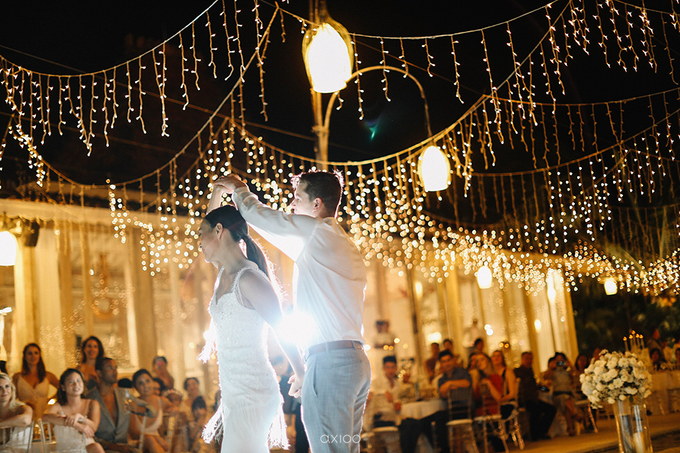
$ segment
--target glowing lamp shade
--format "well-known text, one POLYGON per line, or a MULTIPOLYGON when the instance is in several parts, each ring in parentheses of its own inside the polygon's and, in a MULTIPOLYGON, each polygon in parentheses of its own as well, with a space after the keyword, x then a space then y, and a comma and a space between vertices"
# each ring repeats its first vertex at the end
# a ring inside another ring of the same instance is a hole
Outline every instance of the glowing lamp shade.
POLYGON ((0 232, 0 266, 14 266, 16 261, 17 247, 17 242, 15 236, 9 232, 5 231, 0 232))
POLYGON ((345 89, 347 80, 351 79, 354 55, 349 34, 345 28, 337 22, 331 19, 324 7, 320 15, 321 25, 311 28, 304 34, 302 50, 308 76, 313 90, 320 93, 331 93, 345 89))
POLYGON ((432 145, 424 150, 419 159, 418 166, 418 173, 425 191, 429 192, 445 190, 449 186, 451 179, 449 158, 436 146, 432 145))
POLYGON ((616 281, 612 278, 607 278, 603 283, 606 295, 615 295, 618 291, 618 287, 616 281))
POLYGON ((477 278, 478 286, 482 289, 487 289, 491 288, 492 284, 492 275, 491 271, 488 266, 484 265, 478 269, 476 277, 477 278))

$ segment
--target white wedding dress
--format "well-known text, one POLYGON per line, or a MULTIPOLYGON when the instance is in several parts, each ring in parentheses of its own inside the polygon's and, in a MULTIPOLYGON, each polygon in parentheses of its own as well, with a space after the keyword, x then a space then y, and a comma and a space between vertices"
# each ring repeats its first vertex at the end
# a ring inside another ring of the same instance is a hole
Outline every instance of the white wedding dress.
MULTIPOLYGON (((282 398, 275 372, 269 361, 267 347, 267 324, 257 311, 243 305, 239 282, 244 272, 262 272, 258 269, 243 268, 236 275, 230 289, 216 301, 214 293, 209 306, 209 312, 212 318, 211 329, 217 354, 222 404, 204 432, 204 438, 210 439, 215 433, 215 423, 221 423, 223 432, 221 453, 270 452, 268 447, 287 446, 282 408, 282 398)), ((224 269, 219 272, 215 288, 216 290, 224 269)), ((202 359, 206 358, 205 350, 202 359)))

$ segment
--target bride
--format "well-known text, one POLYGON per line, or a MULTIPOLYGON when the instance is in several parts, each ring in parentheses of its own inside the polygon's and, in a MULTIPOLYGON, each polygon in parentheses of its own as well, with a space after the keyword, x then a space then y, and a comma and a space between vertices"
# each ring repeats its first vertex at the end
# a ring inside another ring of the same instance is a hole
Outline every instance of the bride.
MULTIPOLYGON (((221 453, 234 452, 269 452, 268 446, 287 446, 279 386, 274 370, 269 362, 266 343, 267 324, 277 331, 282 321, 282 314, 277 297, 269 280, 266 260, 262 252, 249 234, 246 222, 233 206, 219 206, 221 200, 215 196, 199 229, 200 246, 206 261, 214 265, 219 271, 209 309, 212 319, 210 330, 215 345, 211 347, 209 340, 200 358, 207 361, 215 346, 218 360, 222 404, 204 432, 204 438, 212 439, 221 424, 223 433, 221 453)), ((294 344, 277 336, 280 345, 290 361, 295 373, 291 380, 290 396, 299 396, 304 378, 304 367, 299 353, 294 344)))

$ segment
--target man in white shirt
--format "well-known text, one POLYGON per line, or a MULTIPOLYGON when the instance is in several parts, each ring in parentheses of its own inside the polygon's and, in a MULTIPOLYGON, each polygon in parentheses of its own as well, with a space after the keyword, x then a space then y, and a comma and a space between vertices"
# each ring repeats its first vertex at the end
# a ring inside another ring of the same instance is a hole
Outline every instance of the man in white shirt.
POLYGON ((398 424, 399 418, 398 413, 401 409, 401 402, 399 397, 401 390, 401 384, 396 375, 398 370, 396 356, 387 356, 382 359, 383 365, 383 373, 377 373, 371 385, 370 398, 371 411, 373 418, 373 427, 394 426, 398 424))
POLYGON ((213 197, 221 197, 224 192, 232 194, 232 199, 246 221, 266 239, 295 261, 294 286, 295 316, 305 323, 296 329, 307 335, 297 344, 306 354, 306 376, 302 390, 302 417, 313 453, 330 452, 358 452, 364 407, 370 386, 370 366, 363 348, 363 325, 362 320, 366 279, 365 265, 359 250, 336 220, 342 193, 342 178, 338 174, 321 171, 300 174, 294 179, 295 197, 291 205, 293 214, 271 209, 260 201, 236 175, 224 176, 213 183, 213 197))

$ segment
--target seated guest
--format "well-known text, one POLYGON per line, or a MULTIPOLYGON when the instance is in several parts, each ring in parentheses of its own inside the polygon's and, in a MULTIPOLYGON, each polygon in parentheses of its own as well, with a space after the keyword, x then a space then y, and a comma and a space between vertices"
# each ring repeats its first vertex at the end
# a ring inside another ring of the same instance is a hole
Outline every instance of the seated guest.
MULTIPOLYGON (((401 403, 399 396, 402 390, 401 385, 397 377, 397 361, 395 356, 386 356, 382 358, 383 368, 382 373, 377 373, 372 381, 367 403, 370 407, 369 413, 372 414, 372 427, 375 428, 398 425, 400 421, 399 417, 399 413, 401 409, 401 403)), ((383 436, 376 440, 388 451, 398 450, 399 438, 392 435, 390 436, 383 436)))
POLYGON ((557 409, 565 418, 567 425, 567 429, 570 436, 575 436, 574 420, 579 420, 583 418, 576 410, 574 403, 575 396, 573 391, 574 385, 574 377, 573 370, 576 368, 567 360, 565 353, 557 352, 549 362, 549 367, 543 376, 544 381, 552 388, 553 403, 557 409))
POLYGON ((187 377, 184 382, 183 387, 187 395, 186 398, 183 398, 181 403, 179 406, 181 412, 185 414, 188 420, 190 420, 192 416, 192 406, 193 402, 197 397, 201 396, 200 388, 200 384, 199 380, 195 377, 187 377))
POLYGON ((650 358, 652 363, 652 367, 654 371, 659 371, 664 368, 666 364, 666 360, 659 348, 655 348, 650 351, 650 358))
POLYGON ((449 391, 453 389, 462 388, 467 388, 471 387, 471 376, 466 370, 458 365, 453 354, 450 351, 446 350, 440 353, 439 357, 442 374, 440 376, 437 382, 437 386, 439 395, 442 399, 448 399, 449 391))
POLYGON ((47 407, 49 388, 51 384, 57 390, 59 387, 59 381, 54 374, 46 370, 41 354, 41 350, 39 346, 33 342, 24 346, 21 372, 13 375, 12 379, 17 391, 17 398, 32 407, 34 420, 39 420, 47 407))
POLYGON ((80 363, 77 368, 84 375, 86 387, 88 390, 97 386, 98 380, 97 373, 95 368, 97 360, 101 360, 104 356, 104 349, 100 340, 94 336, 90 336, 82 343, 81 352, 82 357, 80 363))
MULTIPOLYGON (((33 413, 31 407, 16 399, 16 390, 9 376, 5 373, 0 373, 0 428, 18 428, 19 430, 31 426, 33 413)), ((0 446, 0 450, 12 453, 17 452, 22 445, 24 450, 29 439, 24 437, 29 435, 24 430, 22 437, 22 431, 18 431, 10 433, 6 432, 3 438, 4 444, 0 446)))
POLYGON ((188 436, 189 440, 189 451, 193 453, 205 453, 211 450, 205 443, 201 435, 204 428, 209 421, 210 415, 208 412, 206 403, 202 396, 198 396, 192 403, 192 417, 189 426, 188 436))
MULTIPOLYGON (((157 413, 156 417, 147 417, 144 432, 144 441, 143 450, 153 453, 163 453, 167 451, 168 445, 164 438, 160 435, 159 430, 163 421, 163 413, 179 410, 166 398, 158 396, 153 393, 153 379, 147 369, 139 369, 133 376, 133 384, 143 401, 153 406, 157 413)), ((133 440, 139 440, 143 424, 142 416, 132 414, 129 426, 129 433, 133 440)))
POLYGON ((478 354, 475 367, 477 372, 473 377, 473 389, 475 400, 477 401, 475 413, 475 416, 500 414, 500 401, 502 397, 503 382, 501 376, 496 373, 488 356, 484 354, 478 354))
POLYGON ((162 356, 158 356, 153 359, 152 366, 152 370, 155 376, 160 379, 162 383, 161 388, 161 392, 170 389, 174 388, 174 379, 168 370, 168 363, 166 358, 162 356))
POLYGON ((447 338, 442 343, 444 347, 444 349, 449 350, 453 355, 457 367, 459 366, 461 367, 463 366, 463 362, 460 356, 454 352, 452 340, 447 338))
POLYGON ((54 424, 54 433, 57 443, 57 451, 75 451, 84 445, 87 453, 104 453, 102 446, 94 440, 94 434, 98 427, 100 416, 100 407, 97 401, 81 398, 84 388, 84 380, 81 372, 76 369, 69 368, 60 377, 56 403, 48 408, 42 417, 43 421, 54 424))
POLYGON ((524 352, 521 356, 521 365, 514 370, 515 376, 520 378, 520 386, 518 390, 518 398, 520 406, 525 407, 529 414, 531 434, 533 440, 545 439, 549 438, 547 434, 555 416, 556 411, 555 407, 539 399, 538 392, 538 386, 534 375, 533 366, 533 354, 530 352, 524 352))
POLYGON ((157 412, 153 406, 129 394, 129 390, 117 387, 117 365, 115 359, 105 357, 97 362, 96 369, 98 376, 98 386, 88 392, 86 397, 98 402, 100 409, 100 421, 95 433, 95 440, 102 445, 107 452, 114 452, 131 453, 140 451, 128 445, 128 431, 130 420, 130 411, 137 413, 146 414, 150 417, 155 417, 157 412))
POLYGON ((387 356, 383 358, 383 373, 377 373, 371 385, 369 396, 373 417, 373 427, 396 426, 399 418, 398 414, 401 409, 401 401, 398 399, 401 391, 401 385, 397 377, 397 361, 395 356, 387 356))
POLYGON ((159 378, 156 377, 152 378, 152 386, 153 394, 157 396, 161 396, 163 391, 164 385, 164 381, 159 378))
POLYGON ((516 405, 517 394, 516 377, 512 369, 508 369, 506 363, 505 358, 501 350, 497 350, 492 353, 491 360, 495 373, 501 376, 502 380, 502 385, 501 398, 499 402, 501 409, 501 414, 503 418, 507 418, 512 412, 516 405))
MULTIPOLYGON (((460 366, 460 362, 457 362, 452 352, 447 349, 439 353, 439 358, 441 373, 436 379, 438 394, 441 399, 448 400, 450 390, 461 388, 469 388, 471 385, 471 378, 468 372, 460 366)), ((436 413, 432 416, 425 419, 426 423, 430 422, 430 419, 435 422, 435 426, 437 438, 437 442, 440 447, 442 452, 448 452, 449 448, 448 435, 446 426, 449 416, 448 415, 448 408, 436 413)), ((432 429, 424 426, 423 426, 426 433, 432 429)))

